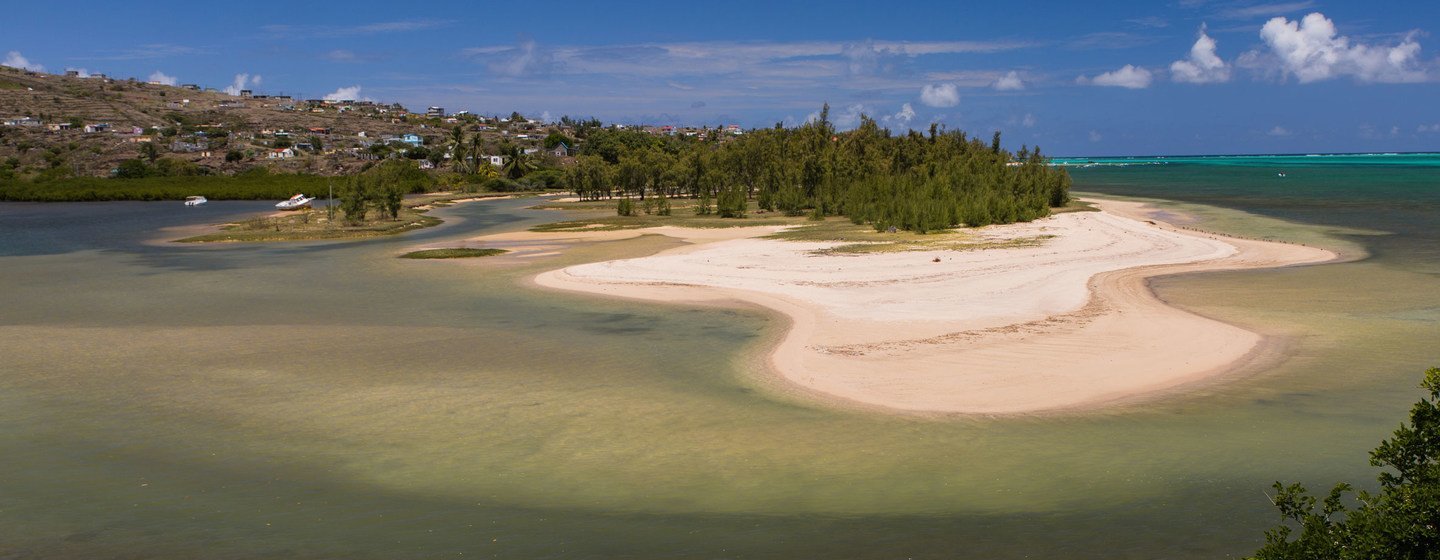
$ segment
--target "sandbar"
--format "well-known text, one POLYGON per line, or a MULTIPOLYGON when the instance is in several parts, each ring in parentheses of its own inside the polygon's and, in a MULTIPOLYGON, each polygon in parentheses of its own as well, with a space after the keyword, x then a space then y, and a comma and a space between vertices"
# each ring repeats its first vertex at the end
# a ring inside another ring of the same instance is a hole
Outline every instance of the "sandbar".
POLYGON ((625 238, 645 234, 671 235, 691 244, 644 257, 576 265, 536 275, 533 282, 544 287, 610 296, 676 303, 746 301, 788 316, 791 325, 768 356, 769 369, 802 392, 845 403, 900 412, 1004 415, 1088 409, 1161 394, 1240 370, 1266 354, 1267 335, 1168 306, 1151 292, 1146 280, 1159 275, 1313 264, 1337 259, 1335 252, 1302 245, 1234 238, 1180 229, 1153 218, 1163 215, 1141 202, 1097 201, 1102 211, 1063 213, 1028 223, 980 228, 977 233, 990 240, 1043 238, 1034 246, 841 255, 815 252, 839 243, 799 242, 761 238, 783 226, 718 229, 653 228, 642 230, 520 234, 516 241, 550 242, 625 238))

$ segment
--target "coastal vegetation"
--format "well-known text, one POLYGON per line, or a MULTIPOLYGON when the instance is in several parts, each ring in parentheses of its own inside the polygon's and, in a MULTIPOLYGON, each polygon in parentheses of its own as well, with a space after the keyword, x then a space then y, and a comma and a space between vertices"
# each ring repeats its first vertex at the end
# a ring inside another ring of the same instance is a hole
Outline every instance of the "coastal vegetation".
POLYGON ((635 201, 652 201, 667 209, 669 199, 683 197, 696 200, 695 212, 730 218, 745 218, 749 200, 760 210, 780 212, 787 216, 845 216, 857 224, 868 224, 878 230, 898 229, 928 232, 964 225, 975 226, 1033 220, 1068 202, 1070 181, 1067 171, 1049 166, 1039 148, 1024 147, 1013 153, 1002 149, 998 131, 988 144, 961 131, 943 131, 933 124, 927 134, 916 131, 895 135, 865 116, 857 129, 841 133, 828 121, 828 106, 812 121, 799 127, 756 130, 724 142, 665 138, 634 131, 607 129, 590 131, 584 153, 566 173, 565 185, 584 200, 618 199, 617 214, 634 215, 635 201))
POLYGON ((215 231, 178 240, 187 243, 288 241, 362 238, 396 234, 441 224, 442 220, 426 213, 432 208, 452 205, 457 202, 492 196, 511 196, 507 195, 478 195, 470 193, 438 193, 400 197, 397 207, 392 215, 389 204, 394 200, 388 192, 381 198, 352 198, 349 202, 364 201, 363 210, 352 207, 353 213, 346 213, 342 205, 343 199, 336 202, 336 211, 332 213, 327 209, 312 209, 261 216, 222 225, 215 231))
POLYGON ((288 173, 272 173, 262 166, 233 176, 148 173, 131 178, 113 179, 94 177, 73 177, 41 182, 14 180, 0 180, 0 200, 54 202, 114 200, 150 201, 163 200, 179 200, 191 195, 202 194, 212 200, 246 200, 285 199, 298 192, 316 193, 325 191, 328 178, 316 175, 288 173))
POLYGON ((442 248, 415 251, 403 254, 399 258, 416 259, 446 259, 482 257, 500 255, 509 251, 493 248, 442 248))
POLYGON ((1352 509, 1345 504, 1347 495, 1354 491, 1348 483, 1336 484, 1322 500, 1310 494, 1302 484, 1274 483, 1276 494, 1272 500, 1286 522, 1266 532, 1266 543, 1253 558, 1259 560, 1440 559, 1440 368, 1429 368, 1421 385, 1429 394, 1413 405, 1408 424, 1404 424, 1370 453, 1370 465, 1386 468, 1378 475, 1379 493, 1361 491, 1354 493, 1353 501, 1360 504, 1352 509), (1300 528, 1297 536, 1292 525, 1300 528))

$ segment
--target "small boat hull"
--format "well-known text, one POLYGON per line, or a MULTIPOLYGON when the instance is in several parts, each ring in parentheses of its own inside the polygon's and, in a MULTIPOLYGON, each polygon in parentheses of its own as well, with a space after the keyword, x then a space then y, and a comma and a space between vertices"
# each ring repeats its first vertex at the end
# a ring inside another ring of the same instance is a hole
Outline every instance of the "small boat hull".
POLYGON ((314 199, 313 197, 307 197, 302 194, 298 194, 287 200, 276 204, 275 206, 278 210, 289 211, 310 208, 314 199))
POLYGON ((187 207, 199 206, 204 204, 208 202, 206 198, 202 196, 192 196, 187 198, 184 203, 187 207))

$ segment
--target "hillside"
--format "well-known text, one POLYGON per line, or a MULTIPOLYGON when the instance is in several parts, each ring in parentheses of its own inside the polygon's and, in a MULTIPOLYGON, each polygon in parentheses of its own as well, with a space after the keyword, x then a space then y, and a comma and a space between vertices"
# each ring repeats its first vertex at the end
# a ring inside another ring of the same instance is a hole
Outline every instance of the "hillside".
POLYGON ((503 140, 534 148, 552 127, 524 120, 414 114, 397 104, 356 101, 301 100, 255 92, 237 96, 196 86, 174 86, 101 76, 55 75, 0 66, 0 174, 18 178, 109 177, 121 162, 141 157, 174 159, 193 164, 203 173, 232 174, 260 165, 277 171, 340 174, 351 172, 369 161, 411 149, 410 158, 425 159, 431 150, 438 152, 432 159, 441 164, 451 129, 462 125, 469 135, 478 134, 492 155, 503 140), (290 152, 271 153, 290 146, 290 152), (401 138, 412 133, 407 144, 401 138), (155 146, 152 154, 145 145, 155 146))

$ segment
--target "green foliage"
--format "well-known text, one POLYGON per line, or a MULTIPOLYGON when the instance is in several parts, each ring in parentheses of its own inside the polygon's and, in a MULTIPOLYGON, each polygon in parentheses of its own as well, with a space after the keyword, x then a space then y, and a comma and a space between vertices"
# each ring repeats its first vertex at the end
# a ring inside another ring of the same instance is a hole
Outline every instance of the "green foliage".
POLYGON ((415 259, 441 259, 468 258, 492 256, 506 253, 506 250, 494 248, 443 248, 414 251, 401 255, 400 258, 415 259))
POLYGON ((520 146, 506 142, 501 147, 501 151, 505 158, 505 162, 501 169, 502 174, 512 180, 520 179, 530 172, 539 168, 538 163, 532 155, 526 154, 520 146))
POLYGON ((353 225, 364 221, 368 212, 371 199, 375 196, 372 191, 373 183, 358 176, 352 176, 345 181, 337 191, 339 196, 339 208, 344 214, 346 221, 353 225))
POLYGON ((87 177, 58 178, 47 182, 31 182, 15 180, 0 181, 0 200, 13 201, 89 201, 112 200, 180 200, 192 195, 203 195, 212 200, 283 200, 298 192, 324 192, 326 183, 324 176, 270 173, 262 166, 232 177, 211 175, 166 177, 152 174, 151 169, 140 160, 127 160, 122 166, 132 166, 139 174, 126 179, 87 177))
POLYGON ((233 163, 241 161, 245 159, 245 154, 238 150, 231 150, 226 153, 225 160, 226 162, 233 163))
POLYGON ((638 131, 607 129, 587 130, 578 164, 567 171, 565 185, 583 199, 594 200, 623 195, 647 201, 651 196, 682 196, 697 199, 696 214, 736 215, 745 211, 740 202, 755 200, 760 209, 779 211, 788 216, 840 216, 881 229, 894 228, 930 232, 963 225, 978 226, 1036 219, 1069 202, 1070 179, 1064 169, 1050 167, 1038 148, 1013 154, 1002 149, 998 133, 987 143, 958 131, 931 130, 929 136, 916 132, 895 136, 865 116, 857 129, 838 133, 828 121, 828 110, 822 109, 821 118, 800 127, 757 130, 723 142, 702 142, 689 137, 661 138, 638 131))
POLYGON ((393 220, 398 218, 405 193, 425 193, 434 183, 430 176, 419 169, 417 164, 409 160, 396 159, 385 161, 349 178, 340 189, 340 207, 348 223, 357 224, 365 220, 371 207, 393 220))
POLYGON ((622 216, 631 216, 635 215, 635 206, 633 200, 629 198, 621 198, 617 204, 617 215, 622 216))
POLYGON ((532 172, 526 175, 524 182, 535 188, 546 189, 556 189, 565 188, 566 184, 566 176, 564 172, 559 169, 547 168, 532 172))
POLYGON ((1360 507, 1348 510, 1343 497, 1353 489, 1349 484, 1342 483, 1335 486, 1317 508, 1317 500, 1302 485, 1275 483, 1277 495, 1273 500, 1283 519, 1282 524, 1266 532, 1266 544, 1252 557, 1258 560, 1363 559, 1440 559, 1440 368, 1429 368, 1421 385, 1429 394, 1412 407, 1408 424, 1403 425, 1371 452, 1370 464, 1385 469, 1378 476, 1380 490, 1378 494, 1361 491, 1355 495, 1360 507), (1298 537, 1290 524, 1300 527, 1298 537))
POLYGON ((140 156, 151 163, 155 162, 159 155, 158 147, 152 142, 142 142, 139 147, 140 156))
POLYGON ((552 150, 561 143, 563 143, 572 148, 576 146, 576 142, 573 139, 558 131, 552 131, 543 139, 543 146, 548 150, 552 150))
POLYGON ((117 167, 114 176, 119 179, 137 179, 149 176, 151 171, 150 167, 142 159, 123 160, 117 167))
POLYGON ((744 192, 737 187, 733 187, 722 190, 717 197, 716 206, 717 214, 723 218, 745 218, 747 202, 744 192))
POLYGON ((694 214, 702 216, 710 215, 713 213, 712 204, 712 200, 708 192, 709 191, 702 191, 694 208, 694 214))

